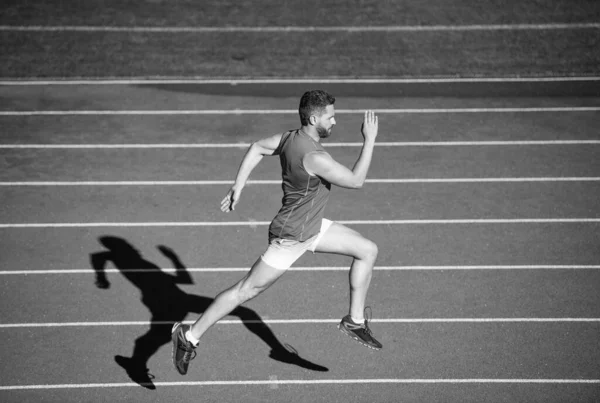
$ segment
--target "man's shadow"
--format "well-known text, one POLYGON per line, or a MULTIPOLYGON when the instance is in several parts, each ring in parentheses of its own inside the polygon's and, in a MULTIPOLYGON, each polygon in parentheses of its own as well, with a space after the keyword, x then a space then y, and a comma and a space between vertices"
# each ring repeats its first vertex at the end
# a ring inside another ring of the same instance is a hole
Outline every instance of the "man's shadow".
MULTIPOLYGON (((126 240, 113 236, 101 236, 98 241, 108 250, 101 251, 91 254, 91 263, 95 271, 97 288, 106 289, 110 286, 105 270, 106 263, 111 261, 121 274, 140 290, 142 295, 141 300, 150 311, 152 316, 149 330, 135 340, 132 357, 115 356, 115 361, 124 368, 131 379, 146 388, 155 389, 151 375, 147 367, 147 362, 158 349, 171 341, 171 331, 173 324, 184 320, 189 313, 202 314, 213 300, 207 297, 189 294, 179 289, 178 284, 193 284, 193 280, 175 253, 164 245, 157 248, 171 261, 176 270, 175 274, 169 274, 153 263, 144 259, 139 252, 126 240)), ((301 358, 291 346, 282 344, 254 310, 239 306, 230 314, 241 319, 245 327, 260 338, 271 348, 270 357, 275 360, 299 366, 306 369, 317 371, 328 371, 328 368, 313 363, 301 358)))

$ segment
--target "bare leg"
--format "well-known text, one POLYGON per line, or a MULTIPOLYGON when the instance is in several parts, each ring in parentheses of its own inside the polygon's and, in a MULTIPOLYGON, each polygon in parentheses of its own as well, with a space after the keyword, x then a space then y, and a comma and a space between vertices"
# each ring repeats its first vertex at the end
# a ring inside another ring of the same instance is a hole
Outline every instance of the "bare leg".
POLYGON ((285 271, 276 269, 266 264, 260 257, 254 264, 248 274, 237 283, 228 289, 220 293, 209 306, 206 310, 191 327, 191 332, 193 336, 199 339, 208 329, 218 321, 229 314, 240 305, 256 296, 273 284, 285 271))
POLYGON ((331 253, 349 256, 354 258, 350 268, 349 276, 350 290, 350 297, 349 312, 352 317, 358 319, 363 319, 366 298, 372 275, 373 266, 377 257, 378 251, 377 245, 371 241, 363 237, 360 233, 341 224, 334 222, 331 226, 324 234, 314 252, 323 253, 331 253))

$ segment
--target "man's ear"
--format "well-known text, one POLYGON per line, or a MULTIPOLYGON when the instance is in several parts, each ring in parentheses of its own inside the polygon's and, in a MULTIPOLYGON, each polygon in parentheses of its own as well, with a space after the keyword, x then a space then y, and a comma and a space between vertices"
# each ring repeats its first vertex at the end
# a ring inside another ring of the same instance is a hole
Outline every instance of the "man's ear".
POLYGON ((315 126, 317 122, 317 117, 315 115, 311 115, 309 119, 309 121, 311 125, 315 126))

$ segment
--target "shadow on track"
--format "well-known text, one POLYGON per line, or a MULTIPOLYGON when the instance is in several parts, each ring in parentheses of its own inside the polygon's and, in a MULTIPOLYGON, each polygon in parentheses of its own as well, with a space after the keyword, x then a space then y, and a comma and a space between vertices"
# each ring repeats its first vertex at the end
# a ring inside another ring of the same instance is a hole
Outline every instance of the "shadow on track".
MULTIPOLYGON (((137 383, 149 389, 156 389, 146 363, 163 345, 171 342, 171 327, 176 322, 183 321, 189 313, 201 314, 214 299, 206 297, 188 294, 179 288, 178 284, 193 284, 193 280, 175 253, 167 246, 158 246, 159 250, 171 261, 176 269, 175 274, 169 274, 153 263, 144 259, 139 252, 128 242, 122 238, 111 236, 103 236, 98 239, 107 250, 91 254, 91 263, 96 273, 96 287, 107 290, 110 286, 105 270, 107 262, 112 262, 125 278, 141 290, 143 304, 150 310, 152 316, 150 328, 146 333, 135 340, 132 357, 115 356, 116 363, 124 368, 131 379, 137 383)), ((301 358, 291 346, 281 344, 271 330, 254 311, 243 307, 239 307, 230 314, 241 319, 248 330, 256 335, 271 348, 270 357, 275 360, 316 371, 328 371, 328 368, 313 363, 301 358)))

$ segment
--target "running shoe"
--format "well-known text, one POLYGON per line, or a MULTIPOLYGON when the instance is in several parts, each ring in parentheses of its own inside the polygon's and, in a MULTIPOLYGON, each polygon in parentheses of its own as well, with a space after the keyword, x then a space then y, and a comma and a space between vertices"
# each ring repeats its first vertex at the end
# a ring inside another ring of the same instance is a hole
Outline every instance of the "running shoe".
POLYGON ((182 375, 186 375, 188 370, 189 362, 196 357, 196 353, 194 345, 186 339, 185 334, 189 329, 190 325, 183 325, 180 321, 174 324, 172 331, 172 357, 176 370, 182 375))
POLYGON ((347 315, 343 318, 338 326, 339 330, 350 337, 364 345, 370 348, 377 350, 382 349, 382 344, 374 338, 368 324, 371 318, 369 306, 365 310, 365 320, 363 324, 356 323, 352 320, 351 315, 347 315), (367 316, 367 309, 369 310, 369 314, 367 316))

